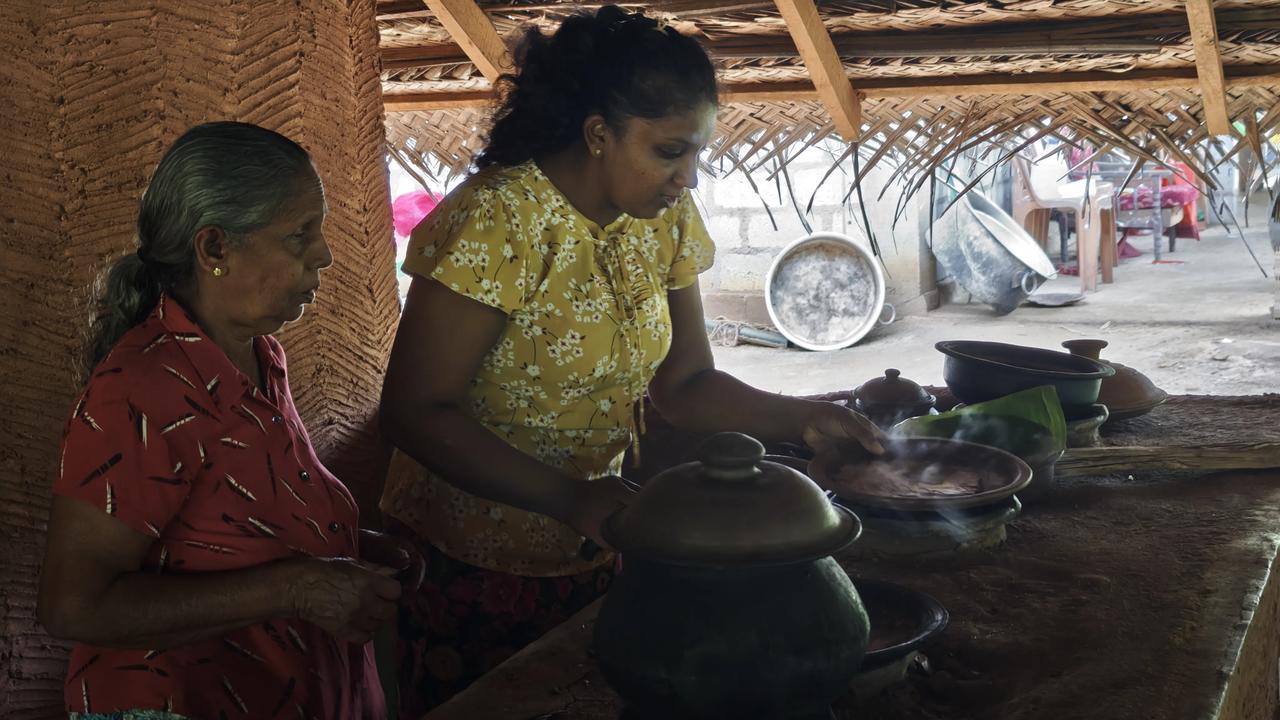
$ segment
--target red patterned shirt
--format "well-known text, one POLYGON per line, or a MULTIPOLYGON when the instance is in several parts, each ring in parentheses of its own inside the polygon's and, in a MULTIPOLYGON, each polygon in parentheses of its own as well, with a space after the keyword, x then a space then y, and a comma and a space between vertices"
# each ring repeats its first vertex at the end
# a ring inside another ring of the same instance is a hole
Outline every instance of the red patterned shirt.
MULTIPOLYGON (((243 568, 299 554, 327 557, 357 556, 358 511, 348 490, 320 464, 289 393, 284 351, 273 337, 254 340, 266 392, 261 392, 200 329, 177 302, 165 297, 144 322, 128 331, 94 372, 65 428, 61 469, 53 492, 91 504, 134 529, 156 538, 144 561, 144 572, 203 573, 243 568)), ((281 617, 186 646, 151 652, 78 645, 73 649, 65 691, 66 709, 75 712, 110 712, 134 709, 158 709, 196 718, 382 718, 386 709, 369 647, 341 643, 311 623, 281 617)))

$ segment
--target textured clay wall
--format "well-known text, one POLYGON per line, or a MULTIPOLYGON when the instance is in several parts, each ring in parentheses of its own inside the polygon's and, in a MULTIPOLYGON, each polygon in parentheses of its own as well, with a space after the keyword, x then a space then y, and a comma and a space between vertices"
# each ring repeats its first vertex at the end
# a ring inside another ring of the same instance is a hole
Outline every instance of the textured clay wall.
POLYGON ((131 229, 145 178, 168 143, 189 126, 212 118, 253 121, 292 136, 312 152, 328 191, 327 234, 336 259, 318 301, 301 322, 284 333, 296 399, 321 456, 368 504, 381 463, 370 423, 397 313, 373 0, 268 2, 220 0, 181 3, 164 0, 4 0, 0 10, 0 171, 0 494, 0 664, 0 717, 11 720, 57 717, 66 648, 44 636, 34 619, 35 591, 60 426, 78 386, 74 357, 88 318, 90 280, 114 256, 133 247, 131 229))

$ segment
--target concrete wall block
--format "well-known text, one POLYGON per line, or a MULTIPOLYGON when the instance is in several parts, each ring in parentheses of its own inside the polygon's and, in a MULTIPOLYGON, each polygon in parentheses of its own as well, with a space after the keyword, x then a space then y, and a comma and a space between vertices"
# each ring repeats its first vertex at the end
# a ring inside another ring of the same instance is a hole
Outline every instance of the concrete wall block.
POLYGON ((704 219, 709 235, 719 248, 732 248, 743 244, 744 233, 743 228, 744 213, 738 212, 727 212, 717 209, 704 219))
POLYGON ((795 240, 807 234, 794 209, 787 207, 773 209, 773 217, 779 229, 775 230, 768 215, 762 211, 749 216, 746 228, 746 244, 753 249, 771 249, 778 250, 795 240))
POLYGON ((812 195, 815 199, 815 205, 822 204, 838 205, 848 189, 844 175, 837 171, 822 183, 822 178, 827 172, 829 165, 824 166, 791 174, 797 198, 804 205, 812 195))
POLYGON ((718 248, 715 262, 711 267, 699 276, 699 282, 700 288, 703 293, 718 291, 720 285, 723 265, 724 265, 723 259, 727 253, 722 249, 718 248))
MULTIPOLYGON (((702 277, 703 292, 763 294, 765 274, 781 249, 808 233, 787 197, 778 208, 776 190, 771 183, 759 187, 770 205, 778 229, 774 228, 760 200, 740 173, 706 183, 714 186, 714 193, 703 192, 704 199, 713 197, 715 202, 707 202, 707 224, 721 250, 716 268, 702 277)), ((887 296, 893 303, 923 308, 925 303, 919 300, 927 289, 922 284, 926 273, 921 262, 932 262, 927 256, 922 260, 921 222, 919 213, 928 203, 915 200, 894 228, 893 220, 901 189, 892 187, 879 199, 884 182, 889 176, 888 168, 879 168, 867 176, 863 190, 868 218, 879 242, 888 274, 886 285, 887 296)), ((848 189, 846 177, 837 171, 820 186, 808 219, 812 232, 837 232, 867 244, 856 196, 851 199, 852 209, 841 203, 848 189)), ((804 208, 831 164, 830 154, 812 149, 793 161, 789 169, 796 201, 804 208)), ((764 184, 763 175, 757 172, 755 179, 764 184)))
POLYGON ((718 258, 718 264, 722 267, 717 290, 721 292, 752 293, 762 293, 766 275, 773 261, 773 254, 754 254, 750 255, 731 253, 718 258))
MULTIPOLYGON (((738 208, 757 209, 763 207, 760 197, 754 192, 744 176, 739 172, 724 178, 714 181, 716 186, 714 193, 715 206, 719 208, 738 208)), ((777 203, 777 195, 773 184, 759 184, 760 192, 767 202, 777 203)), ((757 173, 756 180, 758 184, 763 182, 763 175, 757 173)), ((708 200, 708 207, 712 203, 708 200)))

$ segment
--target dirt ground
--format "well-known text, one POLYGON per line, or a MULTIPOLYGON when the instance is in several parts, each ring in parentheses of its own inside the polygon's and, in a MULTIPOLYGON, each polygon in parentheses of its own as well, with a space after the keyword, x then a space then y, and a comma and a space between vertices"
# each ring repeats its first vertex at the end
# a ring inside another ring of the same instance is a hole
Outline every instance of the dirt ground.
MULTIPOLYGON (((1121 261, 1112 284, 1101 284, 1079 305, 1053 309, 1024 306, 1001 318, 984 305, 949 304, 923 315, 905 317, 890 326, 878 328, 852 348, 824 353, 743 346, 714 348, 718 366, 763 389, 791 394, 813 394, 851 388, 893 366, 920 384, 942 384, 942 355, 933 349, 934 342, 949 339, 980 339, 1060 349, 1059 342, 1074 338, 1101 338, 1111 343, 1102 356, 1140 369, 1171 394, 1238 395, 1280 391, 1280 320, 1271 320, 1271 307, 1276 301, 1277 279, 1263 277, 1239 238, 1216 225, 1203 231, 1201 241, 1179 239, 1175 253, 1162 252, 1162 259, 1178 261, 1173 264, 1152 264, 1152 240, 1139 238, 1133 243, 1145 255, 1121 261)), ((1251 225, 1244 235, 1270 276, 1275 262, 1261 208, 1265 205, 1260 196, 1251 203, 1251 225)), ((1049 283, 1044 292, 1080 292, 1079 278, 1064 276, 1049 283)))

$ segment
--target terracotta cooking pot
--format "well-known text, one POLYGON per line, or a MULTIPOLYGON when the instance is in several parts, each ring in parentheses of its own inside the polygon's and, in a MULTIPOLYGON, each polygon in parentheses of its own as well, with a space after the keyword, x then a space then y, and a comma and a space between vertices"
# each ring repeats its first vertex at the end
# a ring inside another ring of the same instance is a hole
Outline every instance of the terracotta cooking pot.
POLYGON ((863 660, 869 629, 867 614, 852 581, 830 555, 853 543, 862 530, 855 514, 834 504, 811 479, 791 468, 764 460, 764 446, 746 435, 725 433, 710 437, 699 449, 698 461, 676 466, 652 478, 629 505, 605 521, 604 538, 622 553, 622 569, 605 598, 594 631, 594 647, 605 678, 637 716, 645 718, 827 718, 832 702, 847 691, 863 660))

